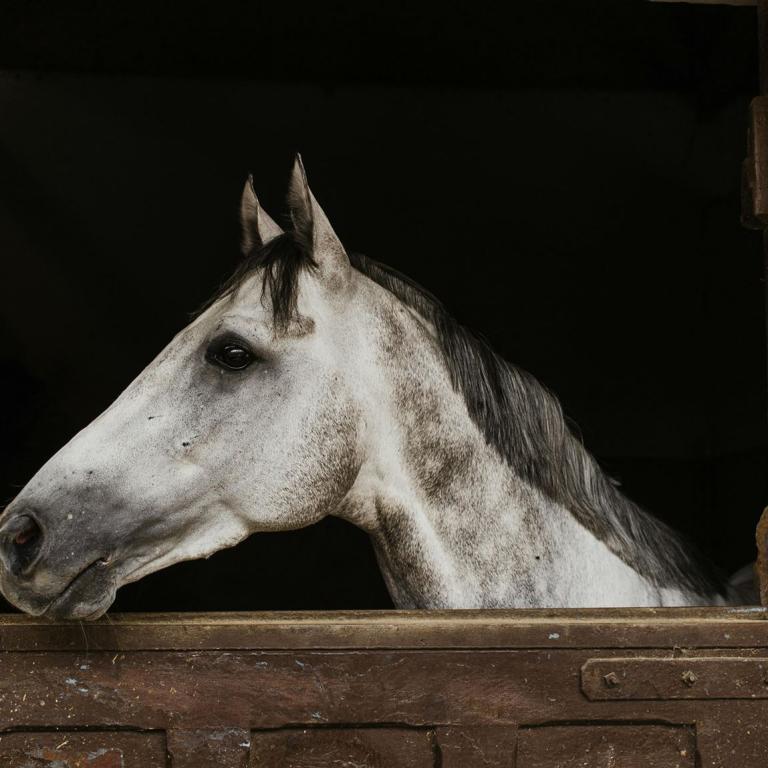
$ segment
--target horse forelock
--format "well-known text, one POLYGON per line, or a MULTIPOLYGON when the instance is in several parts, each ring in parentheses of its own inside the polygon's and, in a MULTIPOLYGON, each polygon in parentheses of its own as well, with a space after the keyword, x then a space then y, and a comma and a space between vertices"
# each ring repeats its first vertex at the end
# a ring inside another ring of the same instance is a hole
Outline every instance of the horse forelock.
POLYGON ((263 245, 257 245, 241 260, 233 273, 201 307, 193 313, 193 318, 197 317, 218 301, 235 295, 245 282, 261 270, 262 276, 262 295, 269 294, 274 325, 277 330, 285 330, 296 316, 297 310, 298 288, 299 275, 304 271, 317 269, 317 265, 308 248, 305 240, 290 230, 274 238, 263 245))
MULTIPOLYGON (((674 531, 625 497, 571 430, 557 398, 531 374, 505 361, 484 341, 455 320, 436 297, 403 274, 362 254, 350 253, 351 265, 427 320, 435 330, 454 389, 463 396, 470 416, 499 455, 520 477, 571 512, 576 519, 616 555, 657 587, 678 587, 697 594, 726 594, 726 581, 708 561, 674 531)), ((317 268, 305 236, 289 231, 252 250, 198 314, 219 300, 232 295, 258 270, 262 270, 262 292, 270 296, 275 328, 285 328, 296 315, 300 274, 317 268)))

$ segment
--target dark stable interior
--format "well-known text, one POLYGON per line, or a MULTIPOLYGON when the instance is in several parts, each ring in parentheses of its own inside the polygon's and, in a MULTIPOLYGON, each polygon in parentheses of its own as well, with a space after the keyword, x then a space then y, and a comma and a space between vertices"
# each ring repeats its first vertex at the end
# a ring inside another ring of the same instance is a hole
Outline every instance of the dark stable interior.
MULTIPOLYGON (((545 4, 418 3, 242 4, 231 14, 212 4, 187 3, 182 16, 169 4, 124 8, 87 2, 9 5, 0 32, 0 488, 9 500, 54 451, 104 409, 181 327, 238 262, 238 197, 248 171, 267 210, 280 215, 292 154, 301 150, 313 188, 346 245, 399 268, 435 293, 462 322, 484 335, 506 358, 526 368, 556 392, 589 447, 630 496, 680 530, 727 571, 754 559, 754 527, 767 497, 765 313, 760 235, 739 226, 740 165, 745 153, 748 103, 758 90, 755 9, 635 2, 553 0, 545 4)), ((301 531, 257 536, 206 561, 181 564, 121 589, 114 610, 380 609, 391 605, 366 535, 335 519, 301 531)))

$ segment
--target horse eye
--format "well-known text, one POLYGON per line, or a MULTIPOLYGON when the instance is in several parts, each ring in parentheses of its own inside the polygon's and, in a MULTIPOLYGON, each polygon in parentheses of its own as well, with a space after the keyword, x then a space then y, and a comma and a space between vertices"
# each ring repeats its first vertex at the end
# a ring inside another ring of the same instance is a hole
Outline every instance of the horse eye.
POLYGON ((248 349, 237 343, 229 342, 216 348, 209 350, 208 356, 209 360, 227 369, 237 371, 244 369, 250 365, 254 358, 253 354, 248 349))

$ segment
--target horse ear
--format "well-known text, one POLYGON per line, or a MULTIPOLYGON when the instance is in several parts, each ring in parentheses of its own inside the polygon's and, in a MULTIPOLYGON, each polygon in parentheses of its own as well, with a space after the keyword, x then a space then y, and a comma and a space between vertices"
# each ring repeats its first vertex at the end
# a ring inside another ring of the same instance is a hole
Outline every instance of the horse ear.
POLYGON ((333 230, 327 217, 315 198, 309 187, 301 156, 297 153, 290 182, 288 200, 291 216, 296 234, 305 244, 318 266, 323 277, 336 285, 340 285, 346 282, 351 269, 349 258, 341 242, 333 230))
POLYGON ((249 175, 245 183, 241 199, 240 213, 242 236, 242 251, 245 256, 254 248, 261 246, 284 232, 261 207, 254 190, 252 175, 249 175))

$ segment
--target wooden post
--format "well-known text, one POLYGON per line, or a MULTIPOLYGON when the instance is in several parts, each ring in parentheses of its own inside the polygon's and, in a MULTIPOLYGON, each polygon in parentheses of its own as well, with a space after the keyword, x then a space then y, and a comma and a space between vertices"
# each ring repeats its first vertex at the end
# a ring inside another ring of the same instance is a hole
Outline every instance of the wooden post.
MULTIPOLYGON (((761 230, 763 234, 764 272, 766 289, 766 332, 768 336, 768 0, 651 0, 655 2, 682 2, 698 4, 737 5, 757 5, 759 52, 760 94, 752 100, 750 108, 747 156, 742 167, 742 224, 748 228, 761 230)), ((768 607, 768 508, 766 508, 757 527, 756 535, 758 554, 756 573, 759 583, 761 603, 768 607)))
MULTIPOLYGON (((768 0, 758 0, 758 30, 759 42, 760 96, 753 103, 752 116, 752 132, 750 144, 754 154, 754 149, 768 151, 768 130, 761 136, 761 129, 765 129, 768 99, 768 0), (761 102, 764 107, 762 125, 756 123, 754 106, 756 102, 761 102)), ((756 566, 760 589, 760 598, 763 605, 768 605, 768 508, 766 508, 757 527, 756 534, 758 553, 756 566)), ((766 278, 766 332, 768 335, 768 229, 763 222, 764 274, 766 278)), ((752 212, 757 213, 757 199, 752 212)))
MULTIPOLYGON (((768 73, 768 0, 758 0, 758 34, 759 40, 760 98, 764 113, 768 113, 768 73)), ((761 142, 759 150, 764 158, 768 151, 768 133, 764 119, 763 129, 767 133, 755 138, 755 143, 761 142)), ((766 254, 766 272, 768 276, 768 221, 763 220, 764 250, 766 254)), ((762 180, 763 185, 768 184, 768 163, 764 161, 762 170, 765 175, 762 180)))
MULTIPOLYGON (((764 273, 766 280, 766 331, 768 335, 768 0, 758 0, 757 4, 759 45, 760 95, 753 100, 750 109, 750 124, 748 146, 748 155, 743 167, 743 190, 742 221, 746 226, 763 230, 764 273)), ((768 605, 768 508, 766 508, 757 527, 756 538, 758 553, 756 567, 760 590, 760 598, 763 605, 768 605)))

